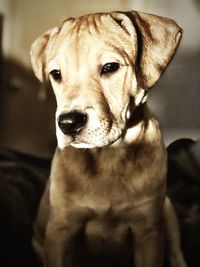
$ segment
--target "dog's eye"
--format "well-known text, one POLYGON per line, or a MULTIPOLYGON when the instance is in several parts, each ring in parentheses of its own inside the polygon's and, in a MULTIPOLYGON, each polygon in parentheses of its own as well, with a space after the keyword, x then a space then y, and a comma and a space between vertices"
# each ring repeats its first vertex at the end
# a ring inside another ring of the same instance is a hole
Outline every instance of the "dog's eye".
POLYGON ((50 73, 54 80, 57 81, 61 81, 61 74, 60 70, 55 70, 57 69, 53 70, 50 72, 50 73))
POLYGON ((101 75, 107 74, 115 72, 119 69, 120 66, 119 63, 115 62, 110 62, 112 63, 107 63, 102 67, 101 71, 101 75))

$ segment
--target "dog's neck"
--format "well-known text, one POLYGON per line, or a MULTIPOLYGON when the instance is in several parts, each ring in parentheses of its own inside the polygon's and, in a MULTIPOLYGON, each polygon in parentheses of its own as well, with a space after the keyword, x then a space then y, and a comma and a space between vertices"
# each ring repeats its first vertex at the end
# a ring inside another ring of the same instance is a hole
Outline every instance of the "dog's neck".
POLYGON ((142 104, 141 104, 135 108, 130 117, 127 121, 126 126, 120 139, 111 146, 113 147, 117 147, 120 145, 130 145, 143 142, 162 142, 162 136, 160 130, 159 124, 158 122, 148 108, 146 102, 142 104))
POLYGON ((147 103, 145 102, 135 107, 133 111, 132 111, 129 119, 127 120, 125 129, 125 133, 124 136, 126 134, 126 130, 134 127, 139 124, 138 123, 142 122, 146 122, 148 117, 149 117, 149 113, 150 113, 147 106, 147 103))

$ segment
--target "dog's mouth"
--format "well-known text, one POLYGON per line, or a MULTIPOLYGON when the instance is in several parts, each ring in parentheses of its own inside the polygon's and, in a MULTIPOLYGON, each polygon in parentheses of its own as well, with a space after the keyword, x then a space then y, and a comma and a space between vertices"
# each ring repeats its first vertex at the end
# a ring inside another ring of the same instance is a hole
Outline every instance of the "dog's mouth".
POLYGON ((92 148, 97 147, 95 145, 88 143, 84 141, 85 142, 79 141, 73 141, 70 145, 77 148, 92 148))
POLYGON ((92 140, 87 140, 80 138, 76 137, 74 141, 69 144, 77 148, 90 148, 101 147, 111 145, 118 141, 121 137, 121 134, 117 135, 119 136, 115 136, 109 139, 109 138, 104 139, 92 140))
POLYGON ((122 134, 122 130, 119 128, 117 124, 113 123, 112 127, 108 128, 101 124, 97 127, 92 127, 92 126, 84 128, 80 132, 75 135, 70 136, 65 134, 57 127, 57 135, 58 145, 61 149, 66 147, 70 145, 77 148, 89 148, 102 147, 110 145, 114 143, 121 138, 122 134))
POLYGON ((114 126, 112 126, 112 128, 108 131, 104 129, 99 128, 95 130, 93 129, 86 129, 81 132, 81 133, 74 137, 74 140, 69 144, 71 145, 78 148, 90 148, 107 146, 112 144, 119 140, 122 134, 122 132, 118 127, 114 126))

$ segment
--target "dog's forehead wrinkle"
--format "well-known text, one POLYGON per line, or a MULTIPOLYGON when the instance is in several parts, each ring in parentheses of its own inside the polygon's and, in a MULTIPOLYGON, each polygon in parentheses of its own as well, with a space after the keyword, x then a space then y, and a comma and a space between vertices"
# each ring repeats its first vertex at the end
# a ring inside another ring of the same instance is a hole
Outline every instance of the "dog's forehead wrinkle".
POLYGON ((101 24, 101 22, 99 18, 98 14, 90 14, 92 15, 87 15, 76 18, 73 22, 71 30, 71 33, 74 34, 82 36, 86 34, 93 34, 98 35, 99 29, 99 24, 101 24))
POLYGON ((116 22, 114 22, 114 21, 109 13, 94 13, 96 14, 91 14, 79 17, 74 21, 74 30, 78 33, 84 33, 84 31, 88 33, 93 34, 93 33, 98 35, 100 33, 102 36, 103 32, 108 32, 108 30, 112 29, 116 30, 116 26, 118 29, 118 26, 116 22))
POLYGON ((76 20, 73 18, 67 18, 69 19, 65 19, 62 23, 59 29, 61 30, 59 30, 59 34, 60 38, 62 36, 63 38, 66 34, 66 33, 70 32, 73 27, 73 22, 76 20))
POLYGON ((77 37, 74 39, 80 38, 81 39, 88 40, 88 42, 93 41, 98 42, 98 40, 102 40, 105 42, 110 40, 108 32, 113 33, 111 34, 115 33, 113 36, 113 43, 115 43, 123 48, 129 43, 131 43, 130 40, 130 36, 125 33, 114 19, 108 14, 100 13, 96 13, 98 14, 93 14, 77 18, 72 22, 73 26, 71 26, 71 30, 68 33, 68 38, 72 39, 74 35, 75 36, 77 37))

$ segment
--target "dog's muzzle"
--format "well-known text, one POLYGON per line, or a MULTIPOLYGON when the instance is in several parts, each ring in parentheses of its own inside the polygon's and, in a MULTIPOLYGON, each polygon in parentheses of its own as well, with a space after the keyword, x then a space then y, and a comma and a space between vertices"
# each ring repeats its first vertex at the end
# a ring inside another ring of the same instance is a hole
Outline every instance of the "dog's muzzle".
POLYGON ((74 136, 78 134, 85 126, 87 122, 87 115, 79 111, 71 111, 73 112, 65 113, 61 114, 58 118, 58 123, 59 127, 61 130, 65 135, 74 136))

